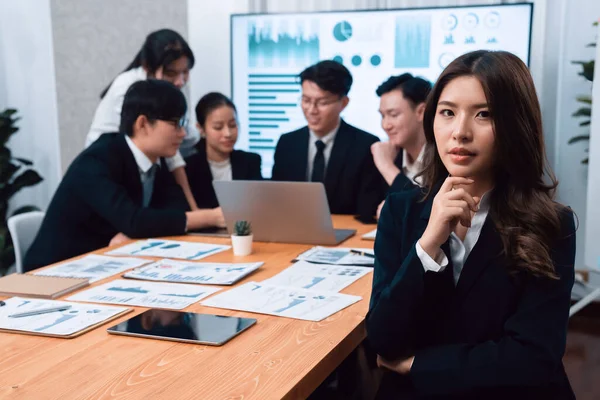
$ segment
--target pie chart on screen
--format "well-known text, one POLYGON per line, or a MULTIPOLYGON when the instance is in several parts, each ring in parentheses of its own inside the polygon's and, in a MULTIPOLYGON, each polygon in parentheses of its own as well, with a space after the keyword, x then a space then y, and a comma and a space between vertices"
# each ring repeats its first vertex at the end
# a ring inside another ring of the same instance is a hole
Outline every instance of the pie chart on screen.
POLYGON ((352 26, 346 21, 341 21, 335 25, 333 32, 335 39, 341 42, 343 42, 351 38, 352 36, 352 26))

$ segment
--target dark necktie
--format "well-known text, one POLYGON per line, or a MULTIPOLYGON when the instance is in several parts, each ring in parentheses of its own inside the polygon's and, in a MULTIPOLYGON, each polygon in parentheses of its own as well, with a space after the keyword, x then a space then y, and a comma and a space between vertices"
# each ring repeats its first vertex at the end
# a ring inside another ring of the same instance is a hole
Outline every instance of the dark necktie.
POLYGON ((156 171, 158 167, 158 164, 153 164, 151 168, 146 172, 143 181, 142 179, 143 193, 143 207, 147 207, 150 203, 152 196, 155 177, 156 171))
POLYGON ((325 170, 325 161, 324 152, 325 144, 322 140, 318 140, 314 143, 317 148, 317 152, 314 158, 313 165, 311 181, 316 182, 324 182, 325 170))

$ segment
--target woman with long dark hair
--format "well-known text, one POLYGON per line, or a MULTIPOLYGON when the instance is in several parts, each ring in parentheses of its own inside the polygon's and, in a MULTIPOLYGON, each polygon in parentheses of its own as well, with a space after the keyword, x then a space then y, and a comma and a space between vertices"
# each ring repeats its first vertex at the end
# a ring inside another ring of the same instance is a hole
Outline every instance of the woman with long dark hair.
POLYGON ((573 212, 553 199, 557 182, 547 165, 543 137, 540 108, 532 78, 525 64, 517 57, 507 52, 475 51, 459 57, 444 70, 429 97, 424 116, 424 126, 427 144, 423 177, 424 188, 390 195, 382 211, 375 246, 376 259, 370 308, 366 321, 369 342, 378 355, 378 365, 385 369, 378 398, 509 399, 525 398, 570 399, 574 396, 562 364, 565 349, 571 289, 574 281, 575 229, 573 212))
MULTIPOLYGON (((179 33, 169 29, 162 29, 151 33, 147 36, 144 43, 132 62, 102 92, 100 96, 101 100, 97 108, 89 131, 86 138, 86 148, 104 133, 118 132, 121 116, 121 109, 126 91, 135 82, 148 79, 156 79, 168 81, 180 89, 188 82, 189 72, 195 62, 193 54, 187 43, 179 33)), ((169 170, 172 171, 177 182, 182 188, 192 210, 197 208, 189 187, 188 179, 185 173, 185 163, 183 157, 193 153, 193 148, 199 139, 198 133, 186 127, 186 137, 181 145, 180 150, 175 156, 166 160, 169 170)))
POLYGON ((186 159, 186 171, 189 178, 191 189, 199 209, 210 215, 216 212, 220 217, 215 221, 224 222, 221 210, 212 184, 214 180, 226 181, 237 180, 262 180, 261 169, 261 158, 259 154, 233 149, 238 138, 238 124, 236 107, 230 99, 221 93, 217 92, 212 92, 203 96, 198 102, 195 109, 198 129, 202 137, 196 146, 197 152, 186 159))

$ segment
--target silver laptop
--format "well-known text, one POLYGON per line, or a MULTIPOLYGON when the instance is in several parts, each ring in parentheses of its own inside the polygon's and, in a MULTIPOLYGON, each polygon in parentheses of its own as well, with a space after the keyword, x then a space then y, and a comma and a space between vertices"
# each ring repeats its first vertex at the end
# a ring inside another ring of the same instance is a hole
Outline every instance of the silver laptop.
POLYGON ((355 234, 357 230, 341 229, 334 229, 323 183, 305 182, 247 181, 212 181, 220 205, 223 212, 228 230, 232 233, 235 222, 239 220, 246 220, 251 222, 255 241, 328 245, 335 245, 340 243, 355 234))

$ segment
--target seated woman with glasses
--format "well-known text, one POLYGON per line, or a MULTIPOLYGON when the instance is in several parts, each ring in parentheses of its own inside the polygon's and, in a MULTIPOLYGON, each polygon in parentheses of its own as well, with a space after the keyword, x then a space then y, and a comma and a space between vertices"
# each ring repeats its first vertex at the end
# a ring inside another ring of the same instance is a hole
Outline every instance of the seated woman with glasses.
POLYGON ((187 158, 186 172, 189 180, 192 193, 200 211, 204 213, 208 225, 216 227, 225 227, 225 222, 212 184, 213 180, 225 181, 238 180, 262 180, 261 169, 261 158, 258 154, 234 149, 238 136, 238 125, 235 105, 225 95, 215 92, 211 92, 202 97, 197 104, 195 109, 197 122, 197 127, 201 134, 201 140, 196 146, 197 153, 187 158))

